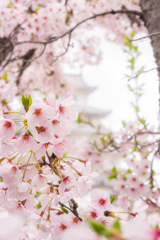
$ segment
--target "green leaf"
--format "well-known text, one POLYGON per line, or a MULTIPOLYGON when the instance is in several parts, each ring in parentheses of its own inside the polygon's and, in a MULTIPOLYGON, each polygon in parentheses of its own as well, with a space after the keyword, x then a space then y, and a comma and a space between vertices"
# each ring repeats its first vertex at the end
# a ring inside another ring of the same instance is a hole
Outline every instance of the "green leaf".
POLYGON ((131 34, 132 39, 135 35, 135 31, 134 30, 131 34))
POLYGON ((8 75, 6 71, 2 77, 2 79, 6 81, 7 82, 8 75))
POLYGON ((111 179, 116 179, 118 177, 116 175, 112 175, 108 177, 109 181, 113 180, 111 179))
POLYGON ((112 226, 112 228, 117 230, 117 231, 121 233, 121 226, 119 222, 119 219, 117 219, 112 226))
POLYGON ((133 172, 129 169, 128 169, 126 174, 129 174, 133 172))
POLYGON ((95 139, 94 142, 91 144, 96 147, 97 147, 97 143, 95 139))
POLYGON ((131 153, 138 152, 139 152, 139 150, 137 146, 135 144, 134 147, 132 151, 131 152, 131 153))
POLYGON ((133 56, 129 61, 129 62, 134 63, 135 62, 135 58, 133 56))
POLYGON ((83 122, 81 117, 83 113, 84 112, 81 112, 78 114, 77 123, 80 124, 83 122))
POLYGON ((102 144, 106 144, 104 143, 106 142, 103 135, 101 138, 100 136, 100 139, 102 143, 102 144))
POLYGON ((87 221, 94 231, 100 235, 107 237, 108 237, 108 238, 113 236, 113 235, 110 230, 107 229, 102 225, 98 222, 87 217, 86 219, 87 221))
POLYGON ((117 170, 116 167, 113 167, 111 171, 113 171, 111 172, 117 174, 117 170))
POLYGON ((36 206, 37 209, 40 209, 42 206, 41 202, 39 202, 36 206))
POLYGON ((67 209, 62 206, 60 207, 63 212, 63 213, 68 214, 69 212, 67 209))
POLYGON ((40 195, 41 193, 42 192, 36 191, 36 195, 40 195))
POLYGON ((4 100, 3 98, 2 102, 5 107, 6 105, 7 107, 8 103, 5 98, 4 100))
POLYGON ((37 13, 39 10, 39 8, 35 8, 37 9, 33 12, 37 13))
POLYGON ((125 35, 123 35, 126 41, 130 41, 130 40, 127 35, 123 34, 125 35))
POLYGON ((30 109, 29 108, 32 104, 32 99, 30 95, 28 97, 26 93, 26 97, 25 98, 24 94, 21 94, 22 98, 21 99, 23 105, 26 112, 30 109))
POLYGON ((132 70, 134 70, 134 66, 132 65, 128 67, 132 70))
POLYGON ((114 195, 110 198, 110 202, 113 203, 118 197, 115 195, 114 195))
POLYGON ((140 107, 136 106, 134 107, 136 112, 139 112, 139 108, 140 107))
POLYGON ((124 121, 122 121, 123 127, 127 126, 126 125, 126 122, 124 121))
POLYGON ((106 135, 107 138, 110 138, 112 133, 113 132, 108 132, 106 135))
POLYGON ((140 122, 141 123, 145 126, 146 124, 146 120, 144 118, 140 118, 138 119, 140 122))
POLYGON ((29 131, 31 130, 27 129, 29 135, 33 137, 33 134, 29 131))
POLYGON ((13 8, 13 3, 11 1, 8 5, 8 8, 13 8))
POLYGON ((135 52, 137 52, 138 48, 137 46, 132 47, 134 48, 135 52))
POLYGON ((97 130, 99 132, 101 128, 101 124, 99 124, 97 130))
POLYGON ((134 90, 129 84, 127 85, 130 91, 134 92, 134 90))
POLYGON ((118 175, 116 167, 113 167, 111 171, 113 174, 107 178, 110 180, 111 180, 115 178, 117 178, 117 173, 118 175))
POLYGON ((0 182, 3 182, 3 178, 1 176, 0 178, 0 182))

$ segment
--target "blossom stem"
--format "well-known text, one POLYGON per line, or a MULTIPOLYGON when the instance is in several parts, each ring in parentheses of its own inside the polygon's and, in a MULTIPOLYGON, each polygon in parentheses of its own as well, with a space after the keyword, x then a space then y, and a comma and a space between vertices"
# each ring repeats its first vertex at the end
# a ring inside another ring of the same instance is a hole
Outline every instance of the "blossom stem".
POLYGON ((10 156, 16 153, 18 151, 16 151, 14 152, 7 156, 10 156))
POLYGON ((25 120, 25 118, 13 118, 15 119, 11 119, 14 120, 25 120))
POLYGON ((23 179, 24 179, 26 170, 30 160, 32 155, 32 151, 30 155, 30 156, 26 165, 23 175, 23 179))
POLYGON ((25 125, 17 131, 16 130, 15 135, 25 127, 25 125))
POLYGON ((42 193, 39 193, 35 195, 33 193, 32 195, 36 197, 37 197, 41 195, 46 194, 46 192, 42 193))
POLYGON ((21 157, 18 159, 17 164, 18 164, 29 152, 27 154, 26 153, 24 157, 22 153, 21 157))
POLYGON ((11 158, 12 160, 16 158, 16 155, 17 157, 19 153, 18 153, 13 157, 11 158))
POLYGON ((15 120, 13 119, 14 122, 24 122, 24 120, 15 120))
MULTIPOLYGON (((18 168, 20 169, 26 167, 26 165, 23 165, 18 168)), ((28 166, 31 166, 36 164, 31 163, 33 164, 28 164, 28 166)))
POLYGON ((17 161, 17 165, 21 160, 22 156, 23 158, 23 153, 17 161))
POLYGON ((24 113, 16 112, 4 112, 4 114, 15 113, 23 115, 26 115, 24 113))
POLYGON ((51 211, 56 211, 63 212, 61 210, 54 208, 50 208, 51 211))
POLYGON ((51 204, 51 203, 53 199, 53 197, 52 197, 49 202, 48 202, 46 206, 42 212, 46 212, 45 211, 49 204, 51 204))
POLYGON ((55 165, 59 178, 61 179, 61 177, 57 166, 55 165))
POLYGON ((122 213, 131 214, 129 212, 113 212, 116 213, 122 213))
POLYGON ((85 163, 83 162, 87 162, 86 161, 78 158, 69 156, 64 156, 67 158, 75 159, 76 160, 80 160, 78 161, 85 163))
POLYGON ((78 171, 71 165, 63 159, 63 163, 64 162, 69 165, 72 169, 76 171, 78 175, 83 175, 78 171))

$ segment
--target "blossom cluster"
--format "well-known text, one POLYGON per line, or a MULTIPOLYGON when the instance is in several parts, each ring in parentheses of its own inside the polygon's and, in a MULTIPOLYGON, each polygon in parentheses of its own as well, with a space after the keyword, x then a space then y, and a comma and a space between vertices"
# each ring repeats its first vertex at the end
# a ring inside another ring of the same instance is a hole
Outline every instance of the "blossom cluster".
MULTIPOLYGON (((73 106, 74 102, 71 97, 63 100, 57 99, 53 95, 49 95, 44 102, 31 99, 30 95, 25 97, 23 94, 22 101, 26 113, 17 113, 1 111, 0 122, 0 174, 1 178, 0 187, 0 201, 1 207, 7 211, 10 217, 2 220, 7 224, 11 224, 10 221, 16 221, 18 226, 7 233, 6 226, 1 233, 2 239, 19 239, 61 239, 62 232, 73 225, 80 224, 85 215, 92 216, 98 207, 102 210, 109 208, 111 204, 109 196, 102 192, 100 196, 93 192, 90 207, 81 209, 81 212, 77 211, 78 205, 74 199, 82 198, 91 188, 93 178, 97 177, 98 173, 92 171, 91 163, 87 159, 83 160, 73 160, 71 156, 67 156, 66 152, 70 151, 71 147, 71 141, 65 137, 70 133, 71 121, 77 119, 77 111, 73 106), (13 117, 20 114, 23 117, 17 118, 13 117), (69 200, 70 207, 66 207, 69 200), (22 124, 22 127, 17 124, 22 124)), ((105 218, 102 211, 96 216, 101 216, 102 220, 105 218)))
MULTIPOLYGON (((158 172, 154 164, 159 156, 159 126, 155 128, 148 126, 143 118, 125 124, 119 133, 100 133, 99 128, 96 133, 96 139, 92 143, 87 139, 81 140, 76 153, 72 156, 72 143, 69 137, 72 121, 77 120, 77 112, 74 106, 74 100, 70 97, 66 98, 72 89, 72 84, 65 80, 60 65, 61 61, 73 64, 79 61, 82 66, 84 62, 92 64, 98 63, 101 59, 101 53, 98 48, 100 38, 83 33, 83 28, 77 29, 72 35, 73 44, 67 36, 61 40, 52 43, 52 37, 61 36, 72 27, 92 14, 113 10, 122 9, 124 4, 128 9, 139 10, 139 1, 124 0, 118 1, 92 0, 70 1, 44 0, 7 0, 0 3, 0 44, 5 46, 5 51, 2 51, 0 83, 0 200, 1 209, 0 230, 0 240, 39 240, 43 239, 54 240, 102 240, 106 239, 125 240, 158 240, 160 235, 160 219, 158 213, 160 196, 159 189, 158 172), (9 104, 21 93, 30 93, 34 95, 37 90, 43 94, 44 102, 22 95, 23 112, 13 112, 9 104), (99 174, 104 176, 108 185, 103 189, 92 189, 92 184, 99 174), (106 154, 117 151, 120 157, 112 169, 106 159, 106 154), (68 51, 66 46, 73 47, 74 56, 61 57, 68 51), (51 44, 44 44, 47 40, 51 44), (48 94, 50 91, 56 95, 48 94), (78 48, 82 53, 77 52, 78 48)), ((112 40, 113 33, 117 42, 122 42, 122 35, 131 33, 133 29, 138 31, 136 24, 132 25, 126 15, 121 16, 116 14, 90 21, 83 25, 86 29, 91 30, 97 25, 107 29, 106 38, 112 40)), ((131 44, 129 40, 129 48, 131 44)))
MULTIPOLYGON (((98 145, 91 147, 86 145, 89 155, 84 156, 85 150, 82 151, 84 158, 77 158, 69 155, 71 148, 71 141, 66 137, 70 132, 71 122, 77 118, 77 112, 73 105, 74 103, 71 97, 62 100, 56 99, 54 95, 48 95, 44 102, 22 95, 22 102, 26 113, 1 111, 0 122, 0 174, 1 178, 0 185, 0 206, 8 213, 8 217, 2 217, 0 227, 2 239, 8 240, 12 238, 13 240, 22 239, 30 240, 37 239, 68 240, 73 236, 79 240, 85 239, 100 240, 112 238, 130 240, 134 239, 147 240, 157 240, 159 235, 159 217, 153 213, 158 206, 158 200, 159 198, 158 189, 150 188, 150 184, 147 180, 150 174, 150 163, 145 159, 139 162, 128 157, 126 161, 131 169, 124 174, 115 169, 111 172, 113 175, 111 179, 117 179, 114 190, 119 192, 118 197, 115 195, 110 196, 106 191, 98 189, 91 190, 93 179, 98 178, 98 172, 93 169, 96 169, 95 160, 102 156, 98 153, 98 145), (8 232, 5 225, 10 226, 10 231, 8 232), (142 230, 141 236, 137 233, 142 230), (22 117, 15 117, 20 114, 22 117), (92 230, 88 227, 92 226, 92 230)), ((109 133, 108 138, 112 138, 109 133)), ((101 139, 104 145, 104 139, 101 139)))
MULTIPOLYGON (((110 15, 104 18, 98 18, 85 23, 77 28, 76 32, 72 32, 72 38, 67 35, 63 38, 52 42, 51 38, 59 37, 81 21, 95 14, 101 13, 107 11, 120 9, 125 5, 128 9, 139 10, 139 1, 130 1, 122 0, 119 2, 106 1, 102 0, 96 1, 90 1, 82 0, 78 2, 74 0, 67 1, 67 6, 64 0, 60 1, 56 0, 42 1, 35 0, 31 2, 27 0, 8 0, 0 2, 0 44, 7 47, 3 52, 1 60, 1 69, 0 79, 7 73, 9 81, 1 81, 1 87, 6 94, 8 90, 15 96, 21 93, 29 93, 33 95, 35 91, 39 90, 44 96, 52 91, 55 95, 57 94, 62 97, 66 97, 72 94, 72 85, 69 80, 65 81, 60 63, 65 63, 71 66, 82 66, 86 63, 93 64, 98 64, 102 58, 102 54, 99 47, 100 39, 97 35, 93 34, 93 29, 97 26, 101 26, 106 32, 105 34, 107 39, 124 42, 123 34, 130 34, 134 28, 136 32, 144 28, 131 23, 126 15, 110 15), (66 54, 69 46, 71 55, 66 54), (84 28, 88 29, 89 34, 83 31, 84 28), (38 67, 39 71, 35 71, 38 67), (116 37, 111 38, 113 35, 116 37), (44 42, 48 43, 43 45, 44 42)), ((5 95, 0 95, 0 101, 1 107, 8 106, 12 101, 12 97, 6 99, 5 95)))

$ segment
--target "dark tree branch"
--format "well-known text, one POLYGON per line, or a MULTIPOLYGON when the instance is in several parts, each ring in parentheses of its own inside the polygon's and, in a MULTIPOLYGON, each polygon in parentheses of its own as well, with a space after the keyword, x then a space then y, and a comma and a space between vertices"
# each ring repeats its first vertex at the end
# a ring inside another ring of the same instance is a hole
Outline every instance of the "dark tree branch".
POLYGON ((151 199, 147 199, 145 200, 141 197, 140 197, 142 201, 143 201, 147 204, 156 208, 160 209, 160 207, 157 206, 151 199))
POLYGON ((73 202, 74 201, 73 205, 75 206, 70 207, 72 206, 69 207, 64 204, 61 202, 59 202, 60 205, 65 208, 72 212, 81 222, 82 220, 79 216, 77 210, 78 206, 75 201, 76 200, 71 199, 70 202, 73 202))
MULTIPOLYGON (((142 23, 141 23, 140 19, 137 18, 136 15, 128 13, 127 15, 130 21, 131 21, 131 25, 133 25, 135 22, 138 26, 139 27, 140 27, 142 23)), ((123 4, 122 9, 123 10, 128 10, 123 4)))
POLYGON ((20 57, 19 58, 23 60, 23 63, 21 67, 20 66, 20 71, 18 77, 16 81, 16 84, 19 85, 20 81, 20 77, 21 77, 24 71, 24 70, 32 63, 27 61, 32 58, 36 50, 35 48, 33 49, 28 50, 28 51, 24 56, 20 57))
POLYGON ((61 54, 55 57, 56 58, 52 61, 54 62, 58 60, 58 59, 66 54, 68 50, 71 45, 70 46, 71 37, 71 33, 69 33, 69 37, 67 47, 63 47, 65 48, 65 51, 61 54))
MULTIPOLYGON (((95 18, 104 16, 108 15, 123 14, 127 14, 129 17, 134 16, 139 16, 140 19, 143 20, 143 13, 139 11, 130 10, 126 9, 122 9, 116 11, 114 10, 97 14, 95 14, 83 20, 78 23, 73 27, 71 29, 59 36, 51 37, 43 41, 30 41, 32 40, 22 41, 20 42, 11 40, 11 38, 17 34, 22 27, 21 26, 24 22, 22 24, 18 24, 13 30, 10 34, 8 38, 6 38, 0 39, 0 52, 1 50, 0 59, 0 64, 5 60, 10 52, 13 52, 13 50, 15 46, 27 43, 31 43, 36 44, 43 45, 44 47, 40 55, 36 57, 31 61, 30 60, 27 64, 28 59, 24 59, 23 62, 22 66, 20 70, 20 73, 18 77, 17 84, 19 84, 20 77, 23 73, 23 72, 31 63, 32 62, 41 56, 44 52, 47 44, 49 44, 57 41, 64 38, 64 37, 68 35, 69 37, 68 45, 63 53, 56 57, 55 61, 60 57, 62 57, 68 50, 71 45, 70 44, 71 36, 73 31, 81 25, 86 22, 95 18)), ((7 63, 8 65, 14 59, 10 59, 11 61, 8 61, 7 63)), ((67 4, 68 1, 64 2, 67 4)), ((27 51, 26 55, 28 53, 27 51)))
POLYGON ((2 63, 7 57, 9 53, 13 51, 13 46, 9 38, 3 37, 5 38, 0 38, 0 64, 2 64, 2 63))
POLYGON ((67 6, 68 2, 68 0, 65 0, 65 6, 67 6))
POLYGON ((116 10, 118 11, 113 10, 111 11, 105 12, 97 14, 95 14, 92 16, 85 19, 78 23, 72 28, 60 36, 54 37, 50 37, 48 40, 44 41, 30 41, 30 40, 19 42, 12 42, 12 44, 17 45, 25 44, 26 43, 43 44, 49 44, 63 38, 67 35, 72 33, 77 27, 86 22, 92 19, 94 19, 98 17, 109 15, 112 14, 110 15, 121 14, 133 14, 139 16, 142 21, 143 19, 143 13, 139 11, 129 10, 116 10))

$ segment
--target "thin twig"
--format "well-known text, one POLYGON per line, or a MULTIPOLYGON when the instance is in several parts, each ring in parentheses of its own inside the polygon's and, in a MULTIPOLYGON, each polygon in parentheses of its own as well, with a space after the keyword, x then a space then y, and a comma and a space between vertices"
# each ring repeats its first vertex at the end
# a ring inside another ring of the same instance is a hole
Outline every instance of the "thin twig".
POLYGON ((79 217, 78 213, 77 213, 73 210, 64 204, 60 202, 59 203, 62 207, 66 208, 72 212, 81 222, 83 220, 79 217))
POLYGON ((153 202, 149 199, 144 200, 142 197, 140 197, 142 201, 146 202, 145 203, 149 205, 157 208, 160 209, 160 207, 159 207, 153 202))
POLYGON ((155 68, 154 68, 144 71, 143 71, 139 73, 133 77, 128 79, 128 81, 129 81, 136 78, 141 74, 143 73, 147 73, 151 71, 156 70, 160 68, 160 66, 159 66, 155 68))
POLYGON ((155 32, 157 33, 153 33, 143 37, 137 39, 133 39, 129 41, 138 41, 146 38, 155 36, 160 34, 160 32, 155 32))

